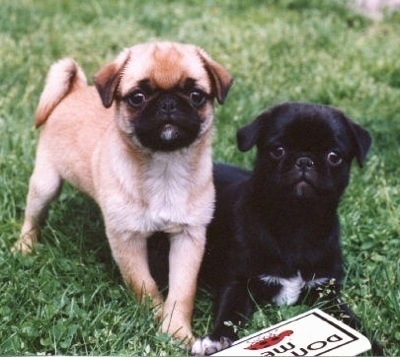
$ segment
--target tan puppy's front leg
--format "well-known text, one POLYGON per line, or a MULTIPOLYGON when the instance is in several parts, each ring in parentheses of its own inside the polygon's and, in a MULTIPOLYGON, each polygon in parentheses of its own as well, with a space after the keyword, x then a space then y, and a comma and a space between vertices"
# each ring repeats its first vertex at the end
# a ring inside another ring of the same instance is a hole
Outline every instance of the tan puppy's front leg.
POLYGON ((143 303, 146 297, 150 297, 153 307, 161 308, 163 300, 156 284, 150 273, 148 262, 147 245, 147 235, 139 233, 127 236, 123 236, 108 235, 113 256, 120 270, 122 276, 125 282, 134 293, 139 302, 143 303))
POLYGON ((191 321, 194 305, 197 283, 197 279, 204 251, 205 243, 205 227, 189 228, 179 234, 171 236, 171 241, 169 257, 169 292, 164 305, 162 326, 162 330, 169 333, 182 340, 187 339, 188 344, 192 342, 193 336, 191 328, 191 321))

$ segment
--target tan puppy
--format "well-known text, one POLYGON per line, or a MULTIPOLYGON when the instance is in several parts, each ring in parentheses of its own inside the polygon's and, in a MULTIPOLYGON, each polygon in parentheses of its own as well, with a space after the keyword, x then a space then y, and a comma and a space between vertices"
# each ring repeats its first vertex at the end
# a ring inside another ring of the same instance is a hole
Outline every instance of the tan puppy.
POLYGON ((35 121, 37 127, 42 126, 34 171, 30 180, 25 219, 20 238, 13 249, 28 253, 40 237, 40 225, 44 223, 48 206, 59 194, 63 180, 67 180, 94 199, 99 204, 104 218, 107 235, 113 256, 125 281, 140 301, 150 295, 154 305, 161 307, 162 329, 181 339, 192 338, 191 321, 198 272, 204 249, 206 227, 212 217, 214 206, 214 191, 212 176, 211 137, 214 117, 213 102, 215 98, 222 104, 232 83, 230 74, 202 50, 192 45, 168 42, 158 42, 138 45, 124 50, 113 62, 101 68, 94 77, 96 87, 88 86, 84 73, 72 59, 64 59, 52 65, 37 109, 35 121), (164 304, 149 270, 147 258, 147 238, 156 230, 170 233, 170 257, 169 293, 164 304))

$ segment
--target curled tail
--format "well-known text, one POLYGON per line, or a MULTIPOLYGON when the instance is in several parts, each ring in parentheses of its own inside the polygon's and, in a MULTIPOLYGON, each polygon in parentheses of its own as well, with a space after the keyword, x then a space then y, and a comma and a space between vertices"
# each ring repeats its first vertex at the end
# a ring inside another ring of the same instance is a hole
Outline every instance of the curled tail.
POLYGON ((81 68, 77 65, 75 61, 69 58, 65 58, 53 64, 50 68, 48 72, 44 89, 41 95, 35 116, 35 124, 36 128, 44 124, 51 113, 54 109, 71 90, 84 86, 87 86, 87 79, 81 68))

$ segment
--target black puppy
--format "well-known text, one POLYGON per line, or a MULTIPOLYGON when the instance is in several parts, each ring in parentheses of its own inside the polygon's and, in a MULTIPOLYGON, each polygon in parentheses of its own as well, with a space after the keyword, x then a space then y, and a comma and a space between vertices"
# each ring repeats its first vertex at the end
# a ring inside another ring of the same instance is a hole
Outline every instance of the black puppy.
POLYGON ((237 325, 252 314, 256 302, 271 301, 279 305, 296 303, 304 294, 328 285, 341 313, 348 317, 350 326, 361 327, 358 319, 340 299, 341 283, 344 275, 337 208, 341 197, 348 183, 351 164, 354 157, 361 167, 371 144, 371 138, 368 132, 353 122, 340 111, 329 106, 300 103, 285 103, 272 107, 236 133, 240 151, 248 151, 256 144, 257 154, 253 173, 236 167, 220 164, 214 167, 214 177, 217 193, 217 202, 215 216, 208 230, 208 243, 200 278, 219 289, 215 307, 215 327, 209 335, 197 340, 192 349, 193 354, 211 354, 229 346, 238 338, 232 325, 237 325))

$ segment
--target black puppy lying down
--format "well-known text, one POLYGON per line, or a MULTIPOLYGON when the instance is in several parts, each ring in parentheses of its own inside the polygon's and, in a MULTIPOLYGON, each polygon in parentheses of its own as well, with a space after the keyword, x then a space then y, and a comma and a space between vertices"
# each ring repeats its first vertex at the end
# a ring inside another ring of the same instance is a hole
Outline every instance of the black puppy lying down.
MULTIPOLYGON (((348 184, 351 162, 355 158, 361 167, 371 144, 371 138, 368 132, 353 122, 340 111, 328 106, 299 103, 285 103, 273 107, 260 115, 253 122, 239 130, 237 136, 240 151, 247 151, 256 145, 257 154, 253 172, 227 165, 219 164, 214 167, 214 177, 217 193, 215 216, 208 230, 208 241, 200 278, 217 288, 218 293, 215 306, 215 326, 210 334, 197 340, 193 346, 192 353, 198 355, 211 354, 229 346, 238 338, 232 325, 237 325, 252 314, 256 302, 270 301, 279 305, 297 303, 304 293, 311 294, 312 290, 331 284, 332 298, 336 300, 339 311, 348 317, 348 323, 357 328, 361 327, 358 319, 340 299, 341 285, 344 273, 340 241, 340 230, 337 212, 339 201, 348 184)), ((374 353, 382 353, 378 345, 374 353)))

